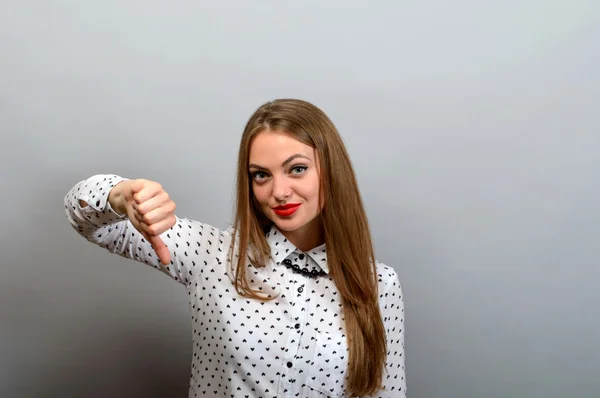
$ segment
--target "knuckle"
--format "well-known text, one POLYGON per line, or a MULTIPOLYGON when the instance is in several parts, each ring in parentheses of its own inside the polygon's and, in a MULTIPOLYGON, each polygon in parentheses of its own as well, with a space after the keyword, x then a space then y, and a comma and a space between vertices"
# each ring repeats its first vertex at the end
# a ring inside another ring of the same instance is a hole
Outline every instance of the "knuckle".
POLYGON ((153 225, 149 225, 147 228, 148 233, 152 234, 153 235, 157 235, 157 227, 154 223, 153 225))

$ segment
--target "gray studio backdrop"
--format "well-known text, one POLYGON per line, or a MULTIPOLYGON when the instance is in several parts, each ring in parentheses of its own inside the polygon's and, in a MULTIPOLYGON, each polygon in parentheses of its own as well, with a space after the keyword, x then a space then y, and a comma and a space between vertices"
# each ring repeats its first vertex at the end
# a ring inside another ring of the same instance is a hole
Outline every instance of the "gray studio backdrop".
POLYGON ((596 1, 386 1, 374 2, 322 1, 282 2, 120 1, 4 1, 0 6, 0 182, 2 189, 0 280, 0 397, 72 397, 153 398, 186 396, 191 355, 191 329, 185 289, 158 271, 108 253, 84 241, 70 228, 63 212, 63 195, 77 182, 99 172, 160 181, 178 203, 178 214, 225 228, 231 220, 232 192, 237 146, 244 123, 259 104, 276 97, 299 97, 323 107, 340 129, 354 162, 372 227, 378 258, 399 271, 405 292, 407 377, 410 398, 599 397, 600 393, 599 245, 600 219, 600 4, 596 1))

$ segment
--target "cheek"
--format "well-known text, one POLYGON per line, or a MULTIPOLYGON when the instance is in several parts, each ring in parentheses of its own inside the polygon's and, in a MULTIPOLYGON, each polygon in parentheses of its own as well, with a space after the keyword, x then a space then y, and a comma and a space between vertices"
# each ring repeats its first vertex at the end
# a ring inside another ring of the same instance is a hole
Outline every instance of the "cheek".
POLYGON ((269 199, 268 190, 265 186, 253 185, 253 194, 254 196, 256 201, 262 206, 266 205, 267 204, 269 199))
POLYGON ((319 186, 319 182, 318 177, 314 177, 310 182, 305 188, 305 192, 306 192, 308 198, 314 202, 317 203, 320 201, 322 194, 320 191, 319 186))

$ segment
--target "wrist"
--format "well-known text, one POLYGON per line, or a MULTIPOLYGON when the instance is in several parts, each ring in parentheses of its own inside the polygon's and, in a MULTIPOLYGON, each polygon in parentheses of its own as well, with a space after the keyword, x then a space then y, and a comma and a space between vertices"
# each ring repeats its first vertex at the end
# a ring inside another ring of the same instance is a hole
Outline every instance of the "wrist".
POLYGON ((124 190, 126 181, 121 181, 113 187, 109 193, 108 197, 108 201, 113 210, 120 215, 126 215, 127 213, 125 203, 125 199, 124 190))

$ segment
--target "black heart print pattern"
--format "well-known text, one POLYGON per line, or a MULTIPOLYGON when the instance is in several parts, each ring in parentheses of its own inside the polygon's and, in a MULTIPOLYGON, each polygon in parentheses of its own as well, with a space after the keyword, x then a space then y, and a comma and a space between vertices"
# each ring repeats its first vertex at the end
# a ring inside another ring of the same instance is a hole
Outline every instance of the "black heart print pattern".
MULTIPOLYGON (((271 261, 262 269, 247 261, 249 282, 268 297, 277 297, 270 301, 248 299, 237 294, 231 282, 229 246, 233 238, 231 229, 224 230, 193 220, 178 218, 176 224, 161 236, 171 252, 172 262, 166 266, 161 264, 151 247, 126 219, 113 211, 107 201, 108 191, 124 178, 114 175, 96 175, 75 185, 65 196, 64 205, 67 217, 74 230, 89 241, 111 252, 156 268, 184 286, 189 298, 193 344, 189 397, 337 397, 345 395, 348 357, 344 316, 339 293, 328 273, 326 246, 322 245, 308 252, 302 252, 287 240, 277 228, 273 227, 266 236, 271 252, 271 261), (303 273, 285 265, 289 262, 309 271, 303 273), (86 209, 79 206, 78 200, 85 200, 89 205, 86 209)), ((404 362, 404 307, 401 286, 395 269, 377 262, 381 308, 387 333, 388 355, 383 381, 385 389, 373 397, 405 397, 406 389, 404 362)))

